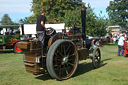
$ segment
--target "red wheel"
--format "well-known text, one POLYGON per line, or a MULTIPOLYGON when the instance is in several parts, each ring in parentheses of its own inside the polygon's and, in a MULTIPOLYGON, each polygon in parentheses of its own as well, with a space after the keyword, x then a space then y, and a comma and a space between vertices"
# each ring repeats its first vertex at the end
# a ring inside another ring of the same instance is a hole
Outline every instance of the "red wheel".
POLYGON ((16 43, 13 48, 15 53, 21 53, 21 49, 18 47, 18 43, 16 43))

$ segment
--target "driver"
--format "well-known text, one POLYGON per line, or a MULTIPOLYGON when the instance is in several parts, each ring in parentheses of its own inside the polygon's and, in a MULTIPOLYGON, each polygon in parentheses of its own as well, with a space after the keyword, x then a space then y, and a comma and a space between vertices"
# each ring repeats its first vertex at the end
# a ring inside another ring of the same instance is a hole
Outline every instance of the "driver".
POLYGON ((75 22, 74 24, 73 22, 72 27, 69 32, 72 34, 77 34, 81 33, 79 29, 79 28, 76 27, 75 22))
POLYGON ((45 14, 45 10, 43 9, 40 10, 41 15, 39 17, 38 15, 37 21, 36 30, 39 42, 40 40, 42 44, 42 49, 44 46, 44 42, 45 38, 46 34, 45 36, 46 31, 48 31, 46 27, 45 26, 46 19, 45 14))

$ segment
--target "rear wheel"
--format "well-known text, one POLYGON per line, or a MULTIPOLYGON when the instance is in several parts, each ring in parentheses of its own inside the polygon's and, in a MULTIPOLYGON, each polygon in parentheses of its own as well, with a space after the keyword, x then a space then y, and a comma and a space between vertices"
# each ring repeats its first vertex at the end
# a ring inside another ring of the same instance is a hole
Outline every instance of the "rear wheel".
POLYGON ((17 53, 21 53, 22 52, 20 48, 18 47, 18 43, 16 43, 13 48, 14 52, 17 53))
POLYGON ((70 78, 75 72, 78 64, 78 54, 75 46, 71 41, 67 40, 57 40, 57 41, 53 43, 48 52, 47 58, 46 61, 47 69, 50 75, 54 78, 59 79, 57 80, 62 80, 70 78))

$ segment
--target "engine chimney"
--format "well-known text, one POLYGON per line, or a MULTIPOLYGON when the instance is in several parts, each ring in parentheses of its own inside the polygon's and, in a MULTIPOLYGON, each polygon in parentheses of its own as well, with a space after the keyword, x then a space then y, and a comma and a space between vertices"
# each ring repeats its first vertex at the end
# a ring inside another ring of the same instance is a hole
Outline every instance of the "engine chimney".
POLYGON ((81 8, 81 17, 82 29, 82 37, 84 41, 86 38, 86 8, 81 8))

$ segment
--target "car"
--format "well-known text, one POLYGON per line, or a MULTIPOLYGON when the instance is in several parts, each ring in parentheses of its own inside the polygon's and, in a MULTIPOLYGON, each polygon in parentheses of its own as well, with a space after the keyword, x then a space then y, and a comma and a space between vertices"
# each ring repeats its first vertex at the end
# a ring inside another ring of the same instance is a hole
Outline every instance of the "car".
POLYGON ((21 49, 19 48, 18 47, 18 42, 20 42, 20 31, 18 30, 19 26, 20 25, 0 25, 0 50, 10 49, 14 49, 12 50, 16 53, 21 53, 21 49))

